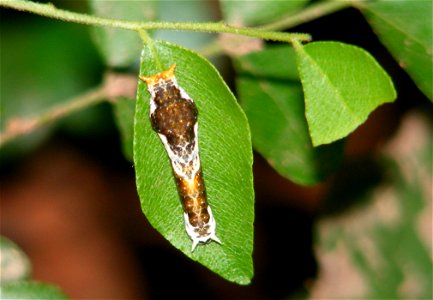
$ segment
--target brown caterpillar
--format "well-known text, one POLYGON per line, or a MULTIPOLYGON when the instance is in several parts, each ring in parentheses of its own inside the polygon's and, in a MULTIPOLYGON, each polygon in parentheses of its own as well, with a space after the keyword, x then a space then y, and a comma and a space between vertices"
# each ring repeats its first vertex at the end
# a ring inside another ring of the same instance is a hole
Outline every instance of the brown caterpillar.
POLYGON ((207 202, 206 191, 203 179, 199 155, 198 136, 198 113, 195 103, 191 98, 178 84, 174 73, 176 65, 174 64, 167 70, 152 76, 139 76, 147 85, 147 89, 151 96, 150 101, 150 118, 153 129, 157 132, 163 144, 170 159, 172 168, 176 179, 177 188, 183 205, 185 226, 187 232, 192 241, 192 252, 199 243, 205 243, 211 240, 221 243, 216 234, 216 223, 210 207, 207 202))

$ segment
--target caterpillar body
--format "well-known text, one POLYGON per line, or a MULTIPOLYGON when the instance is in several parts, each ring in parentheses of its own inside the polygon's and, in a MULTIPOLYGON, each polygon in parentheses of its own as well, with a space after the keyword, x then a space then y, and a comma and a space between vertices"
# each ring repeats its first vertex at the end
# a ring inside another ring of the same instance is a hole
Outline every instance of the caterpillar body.
POLYGON ((168 155, 176 181, 177 189, 183 206, 185 227, 187 233, 192 241, 192 252, 199 243, 206 243, 211 240, 221 243, 216 234, 216 222, 213 216, 211 208, 208 204, 199 155, 198 134, 198 112, 194 102, 184 89, 179 86, 174 73, 176 67, 174 63, 169 69, 152 76, 140 76, 141 80, 145 82, 150 96, 150 118, 152 127, 158 134, 168 155))

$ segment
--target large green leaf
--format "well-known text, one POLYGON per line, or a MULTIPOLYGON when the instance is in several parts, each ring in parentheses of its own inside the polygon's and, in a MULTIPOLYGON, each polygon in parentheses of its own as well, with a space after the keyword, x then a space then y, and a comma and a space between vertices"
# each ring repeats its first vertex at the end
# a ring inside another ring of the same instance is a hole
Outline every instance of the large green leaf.
POLYGON ((315 42, 304 46, 297 45, 298 67, 305 96, 306 116, 312 141, 315 146, 332 142, 345 137, 365 121, 370 113, 381 104, 395 100, 396 94, 392 81, 383 69, 369 53, 358 47, 337 42, 315 42))
POLYGON ((239 74, 237 81, 237 88, 240 100, 251 126, 253 146, 280 174, 300 184, 313 184, 323 179, 328 171, 334 168, 342 153, 341 143, 314 148, 311 142, 305 117, 303 95, 296 67, 296 57, 292 47, 286 46, 274 46, 262 51, 240 57, 236 60, 235 67, 239 74))
POLYGON ((220 0, 223 15, 225 20, 229 22, 247 25, 258 25, 273 21, 297 10, 303 6, 309 1, 307 0, 297 0, 285 1, 275 0, 259 1, 237 0, 220 0))
POLYGON ((401 67, 405 69, 423 93, 433 101, 433 78, 432 74, 433 70, 433 26, 432 28, 433 12, 432 1, 422 1, 405 0, 401 1, 380 1, 368 2, 364 5, 362 10, 368 21, 377 33, 379 38, 389 50, 399 63, 401 67))
POLYGON ((114 111, 115 121, 120 133, 122 144, 122 150, 124 155, 129 161, 133 161, 133 130, 134 124, 135 104, 135 100, 123 97, 118 99, 112 103, 113 111, 114 111))
MULTIPOLYGON (((107 64, 111 67, 127 67, 137 60, 141 49, 142 44, 138 34, 136 32, 107 27, 94 27, 94 39, 107 64)), ((89 0, 90 7, 94 14, 99 16, 125 20, 140 21, 152 21, 156 15, 156 1, 111 1, 89 0)))
POLYGON ((213 242, 199 246, 191 253, 191 241, 185 231, 183 221, 183 212, 177 191, 169 160, 164 148, 156 133, 152 130, 149 118, 149 96, 144 83, 139 83, 134 129, 134 157, 137 187, 143 211, 151 224, 171 243, 192 259, 199 262, 228 280, 241 284, 249 284, 253 274, 252 258, 253 240, 254 200, 252 177, 252 149, 249 130, 246 118, 229 89, 213 66, 207 61, 193 52, 175 45, 164 42, 157 41, 153 44, 145 46, 142 53, 140 74, 146 76, 155 74, 169 68, 172 64, 176 63, 176 77, 179 83, 194 100, 199 112, 199 147, 208 199, 217 223, 217 236, 222 240, 222 245, 213 242))

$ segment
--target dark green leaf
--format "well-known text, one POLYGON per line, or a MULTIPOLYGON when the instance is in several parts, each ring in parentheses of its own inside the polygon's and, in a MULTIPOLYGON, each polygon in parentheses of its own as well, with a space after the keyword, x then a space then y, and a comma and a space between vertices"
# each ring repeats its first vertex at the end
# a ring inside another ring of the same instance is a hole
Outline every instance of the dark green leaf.
POLYGON ((27 281, 20 281, 0 286, 0 299, 53 299, 58 300, 65 299, 69 299, 59 288, 53 285, 39 282, 27 281))
MULTIPOLYGON (((108 27, 94 27, 94 39, 104 58, 107 65, 114 67, 127 67, 137 60, 142 46, 142 42, 137 32, 108 27)), ((94 14, 98 16, 124 20, 141 21, 152 21, 156 15, 156 6, 157 2, 153 1, 110 1, 90 0, 90 7, 94 14)))
POLYGON ((327 172, 334 168, 342 151, 341 145, 328 145, 316 148, 312 146, 304 113, 304 106, 302 89, 296 69, 296 58, 292 47, 286 46, 270 47, 264 51, 254 53, 238 58, 235 65, 240 75, 237 80, 237 88, 241 103, 248 117, 251 129, 254 148, 282 175, 300 184, 313 184, 323 179, 327 172))
POLYGON ((419 88, 429 98, 433 101, 433 51, 432 47, 433 43, 433 26, 432 28, 433 12, 432 1, 422 1, 404 0, 402 1, 382 1, 366 2, 363 12, 371 25, 377 33, 379 38, 389 50, 402 67, 408 72, 419 88))
POLYGON ((212 242, 206 245, 199 245, 195 251, 191 253, 191 241, 185 231, 183 221, 183 212, 177 191, 169 160, 164 148, 156 133, 152 130, 149 119, 149 95, 143 82, 138 87, 134 134, 134 157, 137 186, 143 211, 151 224, 171 243, 192 259, 199 262, 228 280, 241 284, 248 284, 253 276, 252 256, 254 208, 254 199, 252 179, 252 153, 249 129, 246 118, 232 94, 213 66, 207 61, 193 52, 172 44, 157 41, 150 46, 145 46, 142 55, 140 74, 149 76, 161 72, 176 63, 176 77, 179 83, 194 100, 199 112, 199 147, 208 199, 217 223, 217 236, 222 240, 222 245, 212 242))
POLYGON ((306 108, 306 116, 312 141, 315 146, 332 142, 345 137, 365 121, 370 113, 381 104, 395 100, 396 94, 391 80, 387 74, 369 53, 358 47, 337 42, 315 42, 302 47, 297 47, 298 65, 304 92, 306 108))
POLYGON ((116 124, 119 129, 122 141, 122 147, 123 153, 128 160, 133 161, 133 130, 134 124, 135 104, 135 100, 126 98, 121 98, 123 99, 118 99, 112 104, 114 112, 116 124))
POLYGON ((299 77, 296 62, 296 57, 292 47, 284 45, 285 46, 276 46, 268 47, 264 50, 259 52, 255 52, 241 57, 235 61, 237 70, 239 72, 243 75, 272 79, 276 81, 282 81, 299 82, 299 77))
POLYGON ((222 0, 220 2, 223 15, 225 20, 232 23, 237 23, 245 25, 258 25, 273 21, 284 16, 294 12, 303 6, 309 1, 307 0, 300 0, 282 1, 278 0, 256 1, 244 1, 222 0))

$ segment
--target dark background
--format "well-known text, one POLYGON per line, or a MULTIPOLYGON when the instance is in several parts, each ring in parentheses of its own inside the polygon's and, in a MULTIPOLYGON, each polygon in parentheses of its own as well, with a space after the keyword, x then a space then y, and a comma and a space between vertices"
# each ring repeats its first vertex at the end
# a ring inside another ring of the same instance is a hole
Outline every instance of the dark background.
MULTIPOLYGON (((255 276, 250 286, 243 287, 228 282, 187 258, 173 247, 149 225, 141 211, 135 188, 133 164, 122 157, 119 134, 115 126, 110 105, 105 104, 71 116, 55 125, 18 140, 1 150, 1 233, 16 242, 29 256, 33 265, 32 278, 57 284, 73 298, 142 298, 163 299, 177 297, 212 299, 274 299, 302 297, 313 285, 319 270, 313 249, 315 222, 325 215, 342 213, 353 204, 351 194, 361 193, 384 178, 376 157, 377 150, 397 131, 400 120, 408 111, 419 110, 431 117, 431 105, 377 39, 361 14, 356 9, 347 9, 295 28, 291 31, 310 33, 315 40, 336 40, 360 46, 372 54, 392 77, 399 95, 396 103, 383 105, 372 114, 370 118, 347 139, 344 161, 339 171, 325 182, 309 188, 296 185, 278 175, 259 155, 255 154, 254 172, 256 199, 254 258, 255 276)), ((16 114, 37 112, 49 107, 59 98, 65 99, 97 84, 101 81, 104 68, 85 26, 60 22, 24 13, 1 9, 1 78, 2 126, 8 116, 16 114), (46 99, 44 103, 34 104, 38 99, 46 99), (28 97, 18 97, 28 90, 28 97)), ((64 6, 69 9, 85 10, 83 4, 71 2, 64 6)), ((232 82, 230 65, 222 72, 229 75, 228 82, 232 82)))

